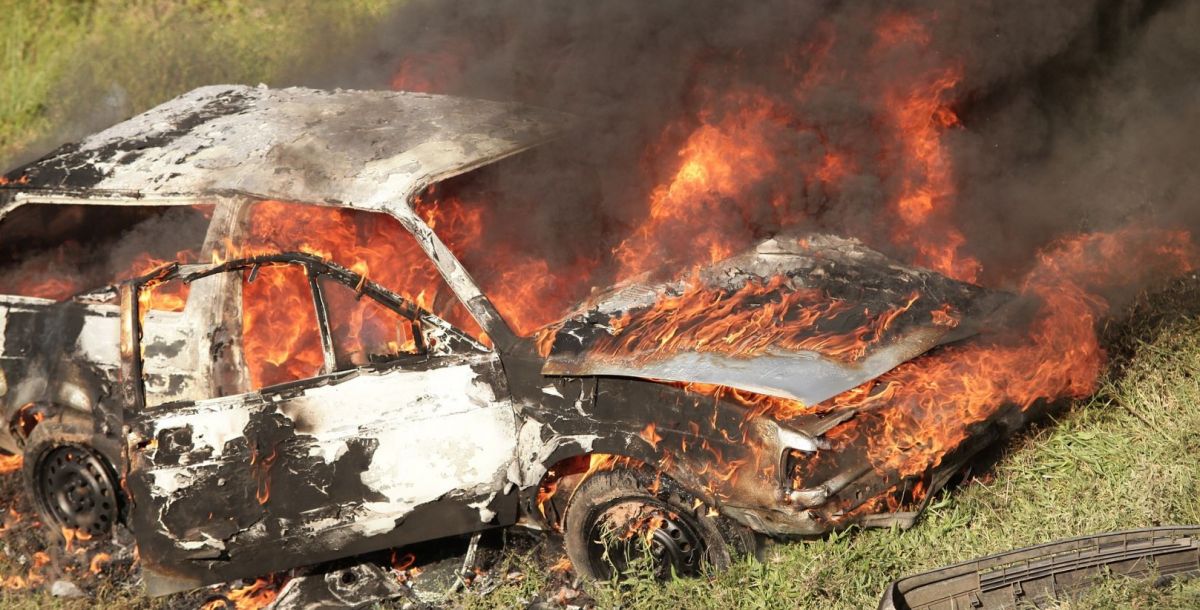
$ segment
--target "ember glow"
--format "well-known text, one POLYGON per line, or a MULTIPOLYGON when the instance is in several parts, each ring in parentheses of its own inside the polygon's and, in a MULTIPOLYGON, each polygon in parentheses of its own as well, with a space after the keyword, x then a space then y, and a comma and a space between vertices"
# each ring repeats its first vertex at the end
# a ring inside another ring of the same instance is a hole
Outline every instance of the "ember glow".
POLYGON ((262 577, 247 584, 233 589, 222 597, 209 602, 203 606, 201 610, 257 610, 266 606, 276 599, 280 588, 284 585, 284 580, 276 576, 262 577))

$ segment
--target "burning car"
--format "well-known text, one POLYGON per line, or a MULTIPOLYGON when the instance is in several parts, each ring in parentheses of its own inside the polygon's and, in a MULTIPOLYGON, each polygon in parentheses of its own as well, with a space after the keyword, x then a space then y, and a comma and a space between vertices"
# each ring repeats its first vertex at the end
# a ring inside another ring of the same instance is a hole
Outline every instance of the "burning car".
POLYGON ((186 255, 141 266, 131 278, 61 300, 3 296, 0 447, 24 454, 27 483, 47 524, 100 536, 122 521, 134 532, 150 593, 162 594, 422 541, 514 525, 561 531, 573 566, 584 577, 606 578, 644 554, 661 573, 694 574, 754 549, 756 536, 814 535, 853 525, 912 525, 923 504, 977 452, 1024 421, 1024 409, 995 410, 964 426, 965 441, 900 465, 874 459, 882 434, 855 433, 856 422, 883 408, 894 391, 880 377, 978 336, 1022 307, 1020 299, 900 263, 851 239, 816 233, 775 235, 748 251, 661 281, 635 277, 594 295, 560 320, 533 333, 517 333, 415 203, 434 185, 539 146, 569 127, 570 119, 553 112, 501 103, 422 94, 217 86, 201 88, 7 174, 0 192, 0 218, 74 206, 77 230, 86 233, 104 219, 128 214, 138 222, 188 213, 196 243, 186 255), (385 218, 403 226, 413 258, 387 261, 396 270, 431 268, 446 289, 441 309, 429 305, 422 287, 379 281, 381 268, 331 262, 338 252, 280 251, 250 244, 249 217, 282 204, 286 211, 321 207, 385 218))

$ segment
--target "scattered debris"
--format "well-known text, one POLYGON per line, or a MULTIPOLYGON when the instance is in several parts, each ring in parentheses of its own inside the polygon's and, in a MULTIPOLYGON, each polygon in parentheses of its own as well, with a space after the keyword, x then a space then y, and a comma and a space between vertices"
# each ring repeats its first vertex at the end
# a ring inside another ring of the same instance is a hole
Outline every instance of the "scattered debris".
POLYGON ((50 592, 53 597, 72 598, 76 598, 85 597, 86 595, 80 588, 71 581, 63 580, 57 580, 51 585, 50 592))
POLYGON ((969 608, 1000 610, 1043 606, 1049 603, 1068 599, 1096 585, 1101 579, 1119 576, 1141 579, 1151 578, 1164 579, 1193 578, 1200 574, 1200 526, 1162 527, 1087 536, 1011 551, 900 579, 887 588, 880 603, 879 610, 936 610, 946 608, 969 608))

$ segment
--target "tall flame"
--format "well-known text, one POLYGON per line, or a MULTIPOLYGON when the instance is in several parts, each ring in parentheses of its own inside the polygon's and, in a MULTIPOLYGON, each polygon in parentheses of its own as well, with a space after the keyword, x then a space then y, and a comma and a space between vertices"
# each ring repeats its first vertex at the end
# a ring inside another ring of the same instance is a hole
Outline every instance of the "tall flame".
POLYGON ((1126 229, 1121 231, 1080 235, 1064 239, 1042 253, 1035 268, 1027 275, 1020 292, 1040 301, 1040 307, 1026 335, 1001 337, 994 343, 976 343, 950 347, 902 365, 861 389, 831 400, 832 407, 861 409, 855 425, 833 430, 829 436, 844 443, 866 436, 872 463, 879 471, 895 471, 905 476, 917 475, 939 464, 944 456, 969 437, 971 425, 989 418, 1008 405, 1027 410, 1039 401, 1083 397, 1093 392, 1106 356, 1096 335, 1097 322, 1109 307, 1099 292, 1134 287, 1144 278, 1169 276, 1193 270, 1200 258, 1187 233, 1145 229, 1126 229))

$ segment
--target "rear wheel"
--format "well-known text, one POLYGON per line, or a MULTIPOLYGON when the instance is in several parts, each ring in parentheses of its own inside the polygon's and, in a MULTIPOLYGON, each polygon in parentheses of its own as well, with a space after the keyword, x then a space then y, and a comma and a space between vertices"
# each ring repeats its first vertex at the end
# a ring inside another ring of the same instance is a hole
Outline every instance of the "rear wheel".
POLYGON ((700 575, 705 566, 715 569, 726 569, 732 562, 733 557, 753 552, 754 536, 749 530, 725 518, 710 514, 708 507, 669 481, 638 470, 614 470, 596 473, 578 486, 566 510, 564 532, 568 556, 579 575, 590 580, 608 580, 634 570, 649 569, 660 581, 676 576, 688 577, 700 575))
POLYGON ((81 426, 55 422, 45 422, 34 429, 26 444, 24 471, 26 486, 43 521, 55 534, 62 535, 65 529, 86 538, 100 538, 108 536, 116 522, 120 519, 120 489, 113 458, 93 445, 93 434, 80 430, 81 426))

